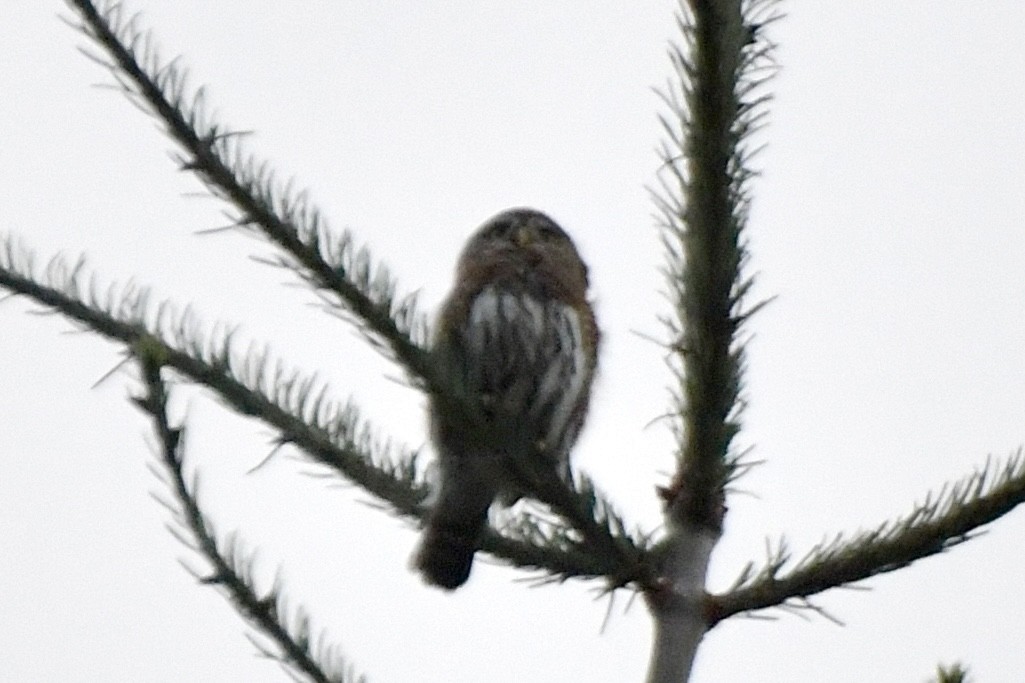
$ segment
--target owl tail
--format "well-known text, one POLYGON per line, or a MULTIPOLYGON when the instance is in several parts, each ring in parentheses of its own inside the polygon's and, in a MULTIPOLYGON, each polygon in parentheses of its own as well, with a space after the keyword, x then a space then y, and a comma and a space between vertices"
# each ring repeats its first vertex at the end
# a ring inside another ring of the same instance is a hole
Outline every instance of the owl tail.
POLYGON ((414 559, 415 565, 427 583, 450 590, 457 588, 466 582, 470 574, 475 553, 478 548, 487 524, 488 512, 493 496, 484 494, 481 488, 460 486, 444 486, 438 500, 428 519, 423 533, 420 547, 414 559))

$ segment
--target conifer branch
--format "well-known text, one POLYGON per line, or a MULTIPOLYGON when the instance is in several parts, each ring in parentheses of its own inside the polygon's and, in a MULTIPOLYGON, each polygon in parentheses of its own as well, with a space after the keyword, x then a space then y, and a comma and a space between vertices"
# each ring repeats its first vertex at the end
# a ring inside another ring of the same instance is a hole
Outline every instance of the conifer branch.
MULTIPOLYGON (((293 444, 309 457, 354 482, 381 501, 390 512, 414 520, 422 519, 428 490, 420 475, 416 454, 380 439, 351 402, 341 403, 331 399, 326 385, 314 376, 306 376, 273 359, 267 349, 251 346, 244 355, 235 349, 233 329, 222 324, 212 336, 204 333, 189 310, 179 314, 167 302, 154 302, 148 289, 132 285, 101 288, 80 259, 71 265, 53 258, 40 276, 30 255, 0 235, 0 288, 21 294, 111 341, 125 345, 129 351, 142 339, 162 346, 162 363, 196 384, 206 387, 236 412, 259 419, 278 432, 277 445, 293 444)), ((625 523, 586 480, 582 479, 554 505, 570 522, 587 530, 584 539, 529 515, 503 531, 488 528, 481 548, 514 566, 543 570, 561 578, 613 577, 615 586, 640 581, 644 542, 628 535, 625 523), (611 555, 602 551, 612 542, 618 551, 611 555)))
POLYGON ((329 466, 391 505, 397 513, 416 516, 426 492, 415 480, 415 460, 412 454, 402 450, 397 457, 389 443, 380 444, 354 404, 331 401, 325 385, 315 377, 307 377, 272 359, 267 349, 252 349, 244 356, 233 348, 234 329, 222 325, 226 331, 207 340, 189 309, 180 315, 166 302, 153 303, 150 291, 130 284, 122 288, 110 287, 101 295, 95 279, 86 276, 84 260, 69 266, 58 258, 50 261, 43 278, 35 277, 31 256, 18 252, 10 241, 0 239, 0 287, 26 296, 110 340, 131 347, 146 336, 164 345, 165 364, 190 380, 209 389, 237 413, 258 418, 279 432, 279 444, 294 444, 317 461, 329 466))
MULTIPOLYGON (((126 96, 159 119, 182 150, 181 167, 196 174, 214 195, 232 204, 238 213, 236 226, 256 229, 279 249, 279 255, 264 262, 290 269, 327 297, 328 309, 352 319, 374 346, 405 367, 414 384, 434 393, 448 392, 445 377, 436 376, 425 347, 426 327, 412 297, 396 298, 394 281, 383 267, 373 263, 366 248, 356 247, 350 233, 332 234, 320 212, 311 206, 304 193, 293 193, 289 184, 281 187, 265 162, 259 162, 241 149, 239 137, 208 118, 202 89, 189 90, 185 71, 175 61, 162 61, 149 33, 138 29, 137 17, 126 17, 119 2, 94 3, 87 0, 66 0, 83 21, 77 28, 104 51, 106 58, 89 55, 111 72, 126 96)), ((637 561, 641 548, 628 536, 614 537, 612 528, 623 526, 604 503, 596 509, 594 488, 561 492, 553 506, 581 531, 594 548, 576 547, 574 555, 590 555, 592 568, 599 553, 615 550, 615 582, 635 580, 637 561)), ((282 431, 282 443, 293 442, 319 460, 335 467, 380 496, 382 487, 390 490, 384 497, 403 514, 419 516, 424 490, 409 495, 412 471, 388 470, 376 485, 368 485, 363 459, 340 459, 338 451, 295 436, 300 428, 282 431), (396 490, 391 481, 395 473, 405 483, 396 490), (355 478, 352 469, 361 470, 355 478)), ((505 560, 533 563, 547 556, 551 564, 569 570, 565 557, 540 547, 510 546, 509 540, 489 534, 484 543, 485 549, 506 550, 505 560)), ((218 392, 236 408, 249 414, 244 403, 252 398, 223 388, 218 392)), ((458 406, 464 410, 474 410, 474 406, 458 406)))
POLYGON ((256 589, 251 570, 252 561, 243 557, 233 536, 223 550, 196 497, 196 481, 187 484, 184 471, 182 438, 185 430, 171 425, 167 412, 168 393, 160 375, 166 352, 164 345, 142 337, 134 349, 142 370, 145 392, 133 401, 151 417, 158 440, 160 460, 167 478, 161 477, 169 487, 177 504, 164 503, 184 531, 172 529, 172 533, 188 547, 203 555, 213 570, 203 577, 191 572, 204 584, 216 586, 224 592, 240 615, 252 626, 267 636, 277 648, 272 649, 254 640, 254 644, 263 655, 280 663, 292 673, 314 683, 365 683, 365 677, 353 675, 351 665, 346 665, 336 646, 323 644, 323 633, 315 646, 312 640, 310 619, 301 608, 289 615, 278 583, 262 594, 256 589))
POLYGON ((574 490, 563 494, 564 505, 560 507, 550 502, 546 503, 554 515, 543 509, 520 510, 514 515, 499 514, 499 519, 487 531, 480 548, 513 566, 543 571, 534 583, 543 584, 587 577, 604 578, 607 591, 633 584, 636 588, 643 588, 653 580, 647 538, 633 535, 626 529, 625 522, 597 495, 589 482, 579 482, 574 490), (587 503, 587 491, 591 491, 590 507, 587 503))
POLYGON ((96 3, 85 0, 66 0, 82 21, 75 27, 105 52, 106 58, 86 54, 108 69, 129 99, 161 120, 169 136, 181 146, 180 167, 195 174, 213 195, 231 204, 237 212, 235 226, 256 230, 278 249, 278 256, 264 261, 290 270, 321 294, 328 308, 354 323, 375 347, 404 368, 413 384, 432 386, 431 367, 424 347, 427 337, 426 324, 416 308, 415 296, 397 296, 395 281, 384 266, 374 263, 367 249, 356 245, 350 232, 332 233, 320 211, 311 204, 305 192, 294 192, 290 183, 280 184, 266 162, 261 162, 242 148, 239 135, 209 119, 203 89, 190 89, 186 73, 175 60, 164 61, 160 57, 150 33, 138 29, 138 16, 126 17, 121 4, 112 0, 96 3))
POLYGON ((725 486, 740 472, 732 443, 739 429, 744 348, 739 336, 741 325, 762 304, 746 304, 753 280, 742 273, 747 257, 743 233, 748 216, 751 148, 748 140, 761 121, 768 98, 759 91, 770 73, 772 44, 764 37, 764 24, 775 17, 767 0, 681 0, 677 16, 681 44, 670 44, 669 55, 675 76, 661 96, 669 112, 660 118, 665 135, 661 148, 660 190, 654 193, 667 259, 665 274, 675 315, 663 319, 669 334, 670 366, 677 378, 673 394, 673 426, 677 441, 677 469, 669 485, 659 490, 665 504, 667 534, 656 547, 661 578, 645 595, 655 620, 655 633, 648 683, 681 683, 688 680, 696 651, 707 629, 704 587, 710 555, 721 533, 725 508, 725 486))
POLYGON ((942 487, 938 493, 931 493, 908 514, 896 520, 886 522, 873 529, 848 536, 840 535, 816 546, 792 567, 788 567, 791 555, 782 541, 772 553, 767 564, 756 572, 750 566, 726 593, 709 597, 709 627, 732 615, 804 601, 811 596, 829 589, 847 585, 899 569, 924 558, 943 552, 976 536, 982 527, 998 519, 1025 501, 1025 456, 1020 449, 1002 464, 994 465, 988 460, 983 467, 955 484, 942 487))
MULTIPOLYGON (((589 555, 601 563, 602 570, 599 574, 605 576, 609 590, 632 584, 641 589, 651 588, 656 582, 656 572, 651 560, 649 543, 646 537, 633 534, 627 529, 627 523, 599 493, 590 479, 582 473, 576 473, 570 482, 565 482, 558 478, 550 479, 534 478, 532 489, 541 502, 545 503, 572 525, 572 530, 559 529, 555 541, 573 538, 579 535, 579 541, 570 544, 567 550, 571 550, 574 545, 582 549, 586 548, 589 555)), ((556 542, 556 548, 564 544, 556 542)))
POLYGON ((936 678, 933 679, 934 683, 970 683, 969 673, 969 669, 960 663, 955 663, 949 666, 941 665, 937 667, 936 678))
POLYGON ((653 194, 659 212, 667 258, 665 272, 675 316, 663 320, 668 330, 677 386, 673 393, 678 445, 678 470, 670 486, 662 492, 676 521, 719 533, 722 521, 723 489, 735 472, 737 460, 730 447, 738 430, 744 357, 739 328, 762 304, 747 306, 746 299, 754 281, 742 273, 747 257, 744 232, 750 200, 749 180, 756 174, 750 167, 750 136, 761 125, 769 97, 760 91, 773 72, 772 45, 765 36, 765 25, 779 16, 771 12, 774 2, 762 0, 693 0, 682 4, 677 20, 684 45, 670 45, 669 55, 676 78, 660 93, 669 113, 659 117, 666 137, 659 150, 663 165, 659 177, 660 189, 653 194))

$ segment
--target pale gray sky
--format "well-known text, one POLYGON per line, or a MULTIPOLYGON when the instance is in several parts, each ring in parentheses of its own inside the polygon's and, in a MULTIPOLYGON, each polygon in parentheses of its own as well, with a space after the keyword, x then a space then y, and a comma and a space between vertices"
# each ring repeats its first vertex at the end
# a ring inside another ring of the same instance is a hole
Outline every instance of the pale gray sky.
MULTIPOLYGON (((1025 230, 1025 128, 1025 8, 1018 2, 794 2, 774 31, 781 64, 749 233, 759 295, 779 298, 750 324, 747 424, 740 441, 766 462, 740 484, 752 494, 732 497, 725 537, 713 557, 711 585, 722 589, 784 531, 797 555, 825 536, 873 525, 907 510, 929 490, 1025 443, 1025 230)), ((647 530, 660 522, 652 488, 670 468, 671 437, 663 424, 646 425, 666 408, 668 378, 657 348, 634 333, 659 334, 661 256, 645 186, 655 178, 658 100, 651 90, 670 73, 663 49, 672 31, 672 3, 573 2, 543 3, 273 3, 131 0, 169 57, 181 53, 225 124, 255 131, 250 147, 310 193, 337 227, 349 226, 430 310, 445 293, 461 241, 487 216, 512 205, 532 205, 548 212, 573 234, 592 267, 595 296, 606 342, 592 419, 574 457, 647 530)), ((198 564, 162 527, 168 515, 148 494, 161 488, 146 467, 154 461, 147 423, 125 400, 130 383, 124 373, 90 388, 120 358, 113 347, 14 300, 0 306, 0 679, 15 681, 282 681, 284 673, 254 656, 241 621, 212 589, 197 586, 175 558, 198 564)), ((337 396, 354 395, 386 432, 415 447, 424 443, 421 401, 339 321, 321 315, 285 276, 246 259, 266 248, 235 234, 196 238, 195 231, 224 224, 217 201, 181 197, 199 187, 168 160, 169 141, 120 95, 90 86, 111 79, 74 49, 86 41, 55 19, 62 2, 8 0, 0 36, 0 230, 16 233, 41 256, 86 253, 104 283, 133 277, 180 304, 192 303, 204 321, 244 322, 245 337, 269 341, 278 355, 331 380, 337 396)), ((449 596, 425 588, 406 565, 417 538, 412 528, 362 504, 367 497, 285 457, 246 477, 267 452, 268 432, 228 414, 205 393, 182 389, 176 394, 190 426, 189 459, 202 473, 201 497, 222 535, 237 529, 265 578, 280 568, 290 594, 373 681, 629 681, 643 678, 650 626, 643 604, 619 598, 602 633, 607 604, 582 583, 530 589, 515 571, 481 562, 466 589, 449 596)), ((847 626, 775 612, 776 621, 735 618, 708 634, 693 678, 697 682, 925 681, 938 662, 962 659, 987 683, 1019 681, 1024 514, 1016 511, 980 538, 937 559, 816 599, 847 626)))

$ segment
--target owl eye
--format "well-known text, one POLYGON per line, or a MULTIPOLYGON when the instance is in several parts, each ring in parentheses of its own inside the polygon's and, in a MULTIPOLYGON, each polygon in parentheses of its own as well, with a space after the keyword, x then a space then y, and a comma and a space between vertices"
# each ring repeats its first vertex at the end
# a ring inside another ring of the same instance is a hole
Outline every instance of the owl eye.
POLYGON ((549 221, 535 223, 535 228, 539 237, 543 240, 549 242, 562 241, 566 241, 568 238, 565 232, 557 225, 549 221))
POLYGON ((570 241, 568 236, 558 225, 542 214, 529 210, 511 210, 496 216, 482 227, 477 235, 477 239, 486 242, 492 242, 496 240, 512 242, 518 244, 525 237, 529 236, 527 240, 535 240, 546 243, 554 243, 570 241))
POLYGON ((542 224, 537 226, 538 233, 542 239, 549 240, 553 240, 561 237, 561 231, 554 226, 549 224, 542 224))
POLYGON ((486 225, 476 236, 478 240, 489 241, 497 239, 507 239, 512 233, 512 226, 510 222, 506 221, 495 221, 486 225))

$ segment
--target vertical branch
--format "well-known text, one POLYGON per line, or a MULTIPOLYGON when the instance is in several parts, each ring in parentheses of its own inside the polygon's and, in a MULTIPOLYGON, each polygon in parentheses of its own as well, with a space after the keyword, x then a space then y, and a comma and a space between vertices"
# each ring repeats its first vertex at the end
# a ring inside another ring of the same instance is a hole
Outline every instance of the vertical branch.
POLYGON ((647 603, 654 617, 654 636, 647 683, 684 683, 689 680, 694 658, 701 641, 708 628, 708 623, 704 616, 704 584, 709 559, 718 536, 682 527, 673 532, 670 541, 674 552, 668 553, 662 569, 667 584, 659 591, 647 593, 647 603))
POLYGON ((666 136, 662 146, 661 192, 655 196, 663 224, 663 241, 668 255, 666 273, 674 315, 664 321, 670 332, 673 367, 677 382, 673 393, 678 466, 669 485, 662 489, 668 533, 659 546, 661 581, 657 589, 648 591, 647 600, 657 624, 648 683, 686 682, 700 641, 708 627, 704 586, 709 557, 721 533, 725 510, 724 489, 737 470, 738 456, 730 446, 739 429, 744 348, 738 340, 739 327, 757 306, 744 310, 743 301, 752 281, 741 273, 747 257, 742 234, 747 218, 748 153, 744 142, 758 122, 764 97, 752 96, 762 81, 753 72, 763 66, 771 46, 759 40, 760 25, 752 21, 759 8, 773 4, 771 0, 682 0, 678 16, 683 45, 670 47, 675 80, 662 95, 670 111, 660 119, 666 136))
POLYGON ((676 411, 680 418, 678 468, 666 499, 672 521, 718 533, 722 522, 722 490, 729 473, 729 446, 738 429, 736 421, 743 355, 735 341, 741 318, 737 311, 739 294, 746 288, 739 269, 745 256, 740 237, 744 217, 735 186, 737 135, 735 125, 740 109, 738 86, 746 35, 739 0, 691 0, 689 31, 691 55, 677 62, 677 74, 686 81, 686 130, 681 133, 683 160, 677 173, 683 200, 678 212, 669 217, 666 241, 676 242, 669 272, 677 319, 673 324, 679 370, 676 411))

